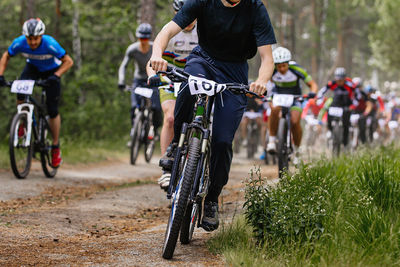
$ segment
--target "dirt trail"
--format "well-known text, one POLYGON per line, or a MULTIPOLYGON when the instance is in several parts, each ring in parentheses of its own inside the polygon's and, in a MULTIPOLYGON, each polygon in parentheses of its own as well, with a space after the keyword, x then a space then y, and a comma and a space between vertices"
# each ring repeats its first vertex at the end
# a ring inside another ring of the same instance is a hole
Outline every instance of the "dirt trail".
MULTIPOLYGON (((24 180, 18 180, 8 171, 0 171, 0 245, 0 266, 66 265, 135 266, 224 266, 224 260, 208 252, 205 244, 212 234, 196 228, 193 243, 185 246, 178 244, 172 261, 166 261, 161 258, 161 250, 167 218, 169 213, 168 201, 156 183, 160 172, 155 159, 147 165, 142 158, 136 166, 129 165, 127 161, 116 161, 88 166, 62 166, 55 179, 46 179, 42 173, 39 165, 35 163, 29 176, 24 180)), ((229 221, 233 214, 240 210, 243 200, 242 181, 255 164, 236 158, 232 167, 230 180, 223 194, 224 209, 221 215, 223 220, 229 221)), ((276 177, 276 168, 263 166, 263 176, 271 178, 276 177)))

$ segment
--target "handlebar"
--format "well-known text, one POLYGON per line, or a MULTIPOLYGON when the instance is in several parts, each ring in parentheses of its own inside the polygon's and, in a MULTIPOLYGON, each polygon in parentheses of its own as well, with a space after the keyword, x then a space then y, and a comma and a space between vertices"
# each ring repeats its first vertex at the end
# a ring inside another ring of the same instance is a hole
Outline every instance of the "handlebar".
MULTIPOLYGON (((45 80, 35 80, 35 86, 38 86, 43 87, 47 84, 45 84, 45 80)), ((6 83, 5 87, 9 87, 11 88, 13 83, 15 83, 13 82, 18 80, 13 80, 11 81, 6 81, 6 83)))
MULTIPOLYGON (((171 81, 176 82, 187 82, 189 78, 191 75, 182 70, 180 70, 175 67, 173 67, 167 66, 167 70, 165 71, 161 71, 157 72, 157 75, 166 75, 171 81)), ((227 88, 226 89, 231 91, 236 94, 244 94, 253 96, 259 98, 264 98, 260 96, 253 92, 249 91, 249 85, 246 85, 238 83, 226 83, 227 88)))

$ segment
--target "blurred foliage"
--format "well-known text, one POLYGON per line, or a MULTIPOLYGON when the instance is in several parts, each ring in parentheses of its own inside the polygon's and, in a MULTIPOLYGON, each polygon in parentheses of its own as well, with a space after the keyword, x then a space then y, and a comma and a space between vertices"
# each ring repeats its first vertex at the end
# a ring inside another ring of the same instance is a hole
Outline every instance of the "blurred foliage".
MULTIPOLYGON (((135 40, 135 30, 138 24, 140 5, 144 0, 76 0, 75 8, 72 0, 58 0, 60 4, 60 13, 56 8, 57 0, 36 0, 26 1, 1 0, 0 7, 2 14, 0 21, 0 49, 2 53, 21 32, 21 24, 32 12, 46 23, 48 34, 54 36, 74 59, 74 55, 72 48, 73 38, 72 32, 74 11, 79 10, 79 30, 81 41, 82 67, 78 73, 76 66, 62 78, 62 102, 60 108, 63 121, 62 135, 73 138, 90 139, 118 138, 128 133, 130 125, 129 116, 130 101, 129 94, 121 94, 117 89, 117 71, 127 46, 135 40), (27 2, 35 4, 34 8, 27 6, 27 2)), ((381 81, 387 78, 387 69, 400 64, 397 45, 398 34, 396 30, 399 23, 396 19, 400 6, 399 1, 381 0, 313 0, 266 0, 266 4, 280 44, 287 46, 294 51, 294 59, 311 72, 322 87, 329 77, 332 69, 337 63, 339 54, 344 54, 346 66, 353 76, 360 76, 368 80, 373 67, 370 62, 378 62, 386 72, 381 72, 381 81), (345 38, 343 51, 338 50, 338 37, 341 33, 345 38), (314 15, 318 15, 316 22, 312 19, 314 15), (311 67, 313 59, 318 64, 311 67), (375 55, 375 60, 370 59, 375 55)), ((3 88, 0 93, 0 139, 6 139, 10 120, 15 110, 15 97, 3 88)), ((155 0, 157 13, 154 28, 154 36, 173 15, 171 0, 155 0)), ((20 55, 11 60, 4 76, 11 81, 19 76, 25 61, 20 55)), ((250 78, 255 79, 258 73, 259 56, 250 61, 250 78)), ((127 77, 133 77, 133 63, 128 70, 127 77)))

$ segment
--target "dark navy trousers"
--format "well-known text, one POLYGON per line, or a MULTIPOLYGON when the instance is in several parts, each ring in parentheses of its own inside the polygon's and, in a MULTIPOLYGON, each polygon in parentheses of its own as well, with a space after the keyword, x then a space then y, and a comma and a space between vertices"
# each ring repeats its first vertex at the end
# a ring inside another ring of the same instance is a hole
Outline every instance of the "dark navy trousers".
MULTIPOLYGON (((232 158, 232 144, 235 132, 239 126, 241 120, 247 103, 247 99, 245 95, 238 95, 234 94, 229 91, 225 91, 221 94, 216 96, 214 108, 211 149, 210 175, 211 183, 206 201, 218 202, 218 198, 224 185, 228 183, 229 174, 232 158)), ((192 75, 202 77, 220 83, 230 83, 234 82, 244 84, 248 84, 248 67, 247 62, 235 63, 218 61, 211 58, 201 47, 196 47, 189 56, 184 70, 192 75)), ((182 123, 191 121, 193 116, 193 110, 196 98, 190 94, 190 90, 186 84, 182 84, 181 91, 177 98, 175 109, 174 138, 173 142, 178 142, 182 123)))

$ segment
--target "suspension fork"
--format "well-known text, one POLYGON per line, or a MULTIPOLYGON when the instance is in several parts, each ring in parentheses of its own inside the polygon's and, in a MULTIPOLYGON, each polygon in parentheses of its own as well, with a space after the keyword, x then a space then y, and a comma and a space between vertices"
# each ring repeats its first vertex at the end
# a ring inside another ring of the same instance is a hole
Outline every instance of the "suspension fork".
POLYGON ((180 160, 182 153, 185 139, 186 139, 188 127, 188 123, 183 123, 181 130, 181 133, 174 157, 174 161, 172 169, 171 178, 171 179, 168 190, 167 191, 167 198, 171 200, 172 194, 175 190, 175 186, 177 178, 177 174, 179 170, 180 160))
POLYGON ((210 130, 206 129, 208 130, 201 130, 203 131, 203 135, 200 153, 200 158, 198 163, 194 181, 192 191, 190 197, 190 201, 195 201, 196 194, 198 193, 200 181, 204 175, 204 174, 206 170, 202 169, 207 156, 208 148, 209 144, 210 130))

